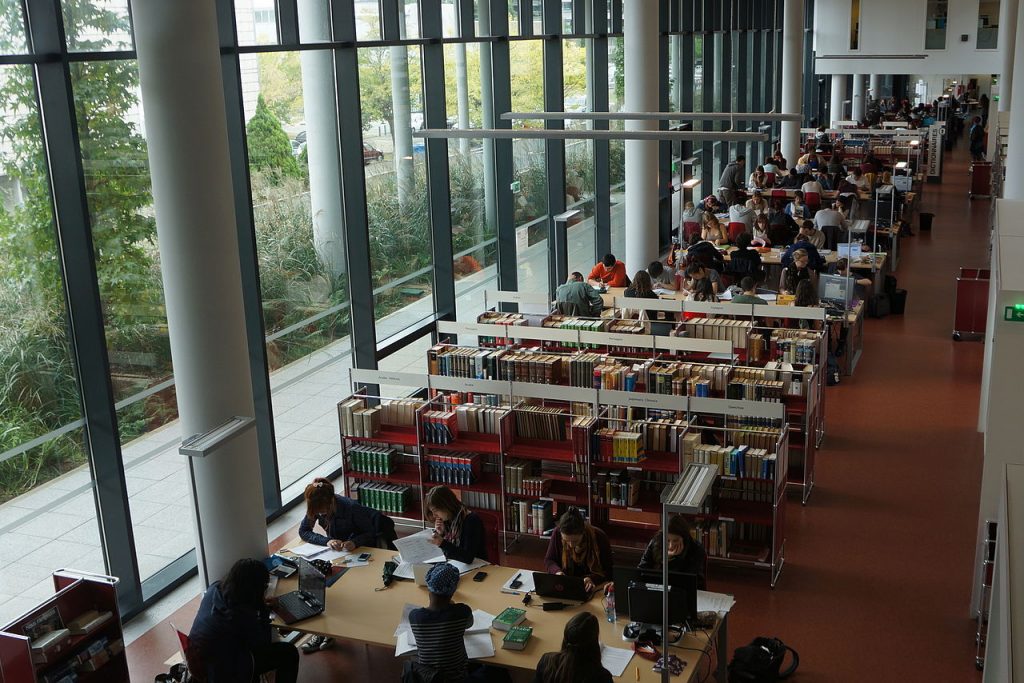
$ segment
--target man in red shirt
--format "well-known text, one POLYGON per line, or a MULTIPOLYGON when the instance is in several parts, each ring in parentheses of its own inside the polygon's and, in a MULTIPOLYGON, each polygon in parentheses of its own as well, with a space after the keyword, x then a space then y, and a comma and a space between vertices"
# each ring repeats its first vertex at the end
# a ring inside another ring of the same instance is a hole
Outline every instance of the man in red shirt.
POLYGON ((605 284, 610 287, 627 287, 630 283, 626 271, 625 263, 617 260, 615 256, 611 254, 606 254, 602 261, 596 264, 588 276, 588 281, 593 285, 605 284))

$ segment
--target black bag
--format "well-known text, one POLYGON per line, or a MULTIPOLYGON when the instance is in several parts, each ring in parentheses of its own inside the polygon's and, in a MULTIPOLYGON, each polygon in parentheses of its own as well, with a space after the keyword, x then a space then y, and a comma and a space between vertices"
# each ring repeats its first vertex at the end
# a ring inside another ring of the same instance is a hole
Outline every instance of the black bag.
POLYGON ((198 680, 191 675, 186 665, 182 663, 172 665, 168 673, 157 674, 154 679, 154 683, 196 683, 198 680))
POLYGON ((891 297, 893 296, 897 289, 897 279, 895 276, 886 274, 884 277, 884 283, 883 287, 885 293, 891 297))
POLYGON ((786 679, 795 672, 799 664, 799 655, 795 650, 776 638, 757 637, 749 645, 735 649, 732 661, 728 666, 728 683, 770 683, 786 679), (782 671, 781 667, 787 651, 791 653, 792 661, 789 667, 782 671))
POLYGON ((443 683, 444 678, 440 671, 430 666, 422 664, 414 660, 407 660, 404 665, 401 679, 402 683, 443 683))
POLYGON ((890 299, 888 294, 884 293, 877 293, 872 295, 868 301, 867 310, 868 317, 877 318, 886 317, 890 312, 890 299))

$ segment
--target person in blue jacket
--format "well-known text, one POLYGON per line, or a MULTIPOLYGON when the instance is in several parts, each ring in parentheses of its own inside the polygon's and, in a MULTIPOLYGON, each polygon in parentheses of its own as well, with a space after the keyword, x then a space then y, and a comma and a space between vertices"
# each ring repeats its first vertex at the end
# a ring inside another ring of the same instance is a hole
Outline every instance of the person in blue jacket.
POLYGON ((299 657, 295 646, 289 643, 271 641, 270 608, 263 597, 269 582, 269 571, 262 561, 255 559, 243 559, 236 562, 222 581, 214 582, 206 591, 189 634, 188 665, 198 678, 209 683, 236 683, 254 680, 263 673, 276 672, 276 683, 296 683, 299 657))
POLYGON ((393 539, 394 522, 378 511, 365 506, 349 498, 336 494, 333 484, 325 478, 317 478, 305 488, 306 514, 300 522, 299 535, 302 540, 308 543, 327 546, 334 550, 350 551, 362 546, 376 547, 393 539), (314 532, 314 524, 319 524, 327 535, 314 532))

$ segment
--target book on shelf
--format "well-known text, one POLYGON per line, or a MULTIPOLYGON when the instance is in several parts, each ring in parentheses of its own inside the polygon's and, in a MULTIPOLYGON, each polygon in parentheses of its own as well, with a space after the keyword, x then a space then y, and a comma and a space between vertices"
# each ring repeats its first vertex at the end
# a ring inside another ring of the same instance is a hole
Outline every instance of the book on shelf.
POLYGON ((453 443, 459 436, 458 419, 456 413, 450 410, 426 410, 421 413, 423 440, 427 443, 447 445, 453 443))
POLYGON ((352 471, 377 475, 390 475, 394 469, 397 450, 392 447, 357 444, 348 449, 349 464, 352 471))
POLYGON ((463 504, 472 509, 498 511, 501 507, 500 498, 499 494, 481 492, 477 491, 460 491, 460 498, 463 504))
POLYGON ((500 631, 507 631, 519 625, 526 620, 526 610, 520 608, 508 607, 493 618, 491 627, 500 631))
POLYGON ((509 494, 536 497, 544 496, 550 480, 535 475, 537 461, 512 460, 506 462, 504 466, 505 478, 505 489, 509 494))
POLYGON ((477 482, 480 476, 481 464, 480 454, 470 453, 452 453, 443 455, 433 454, 425 456, 429 474, 429 480, 434 483, 456 486, 468 486, 477 482))
POLYGON ((364 399, 354 398, 342 402, 339 406, 339 411, 342 429, 346 437, 371 438, 379 433, 382 421, 382 406, 366 407, 364 399))
POLYGON ((360 482, 353 487, 353 497, 363 505, 391 514, 399 514, 404 512, 408 506, 412 490, 410 486, 375 482, 360 482))
POLYGON ((646 458, 643 435, 639 432, 627 431, 610 428, 601 428, 597 430, 598 448, 598 462, 608 462, 628 464, 638 464, 646 458))
POLYGON ((742 445, 736 446, 726 445, 700 444, 693 447, 684 463, 710 464, 718 467, 718 475, 744 478, 775 480, 777 455, 765 449, 742 445))
POLYGON ((595 475, 592 485, 592 492, 595 502, 614 506, 631 507, 637 504, 643 481, 626 471, 613 472, 601 471, 595 475))
POLYGON ((527 325, 527 320, 524 314, 518 313, 508 313, 493 311, 486 311, 477 317, 477 323, 487 324, 508 325, 527 325))
POLYGON ((524 626, 514 626, 508 630, 502 640, 502 648, 517 651, 525 649, 532 634, 532 627, 524 626))
POLYGON ((381 412, 380 419, 381 424, 386 425, 410 427, 415 425, 416 419, 416 411, 425 405, 425 401, 416 399, 396 399, 392 400, 382 401, 380 408, 381 412))
POLYGON ((507 523, 509 531, 517 533, 525 533, 541 535, 553 528, 553 504, 551 500, 527 500, 519 499, 508 502, 507 511, 507 523))
POLYGON ((569 416, 564 409, 530 405, 516 407, 514 414, 514 420, 516 435, 521 438, 554 441, 566 441, 568 436, 567 432, 569 416))
POLYGON ((680 323, 678 330, 679 336, 701 339, 726 340, 732 343, 733 348, 746 349, 748 336, 753 328, 751 320, 744 320, 724 318, 697 318, 680 323))
POLYGON ((563 380, 563 366, 566 360, 566 356, 530 350, 509 351, 500 359, 498 379, 525 382, 552 384, 561 384, 563 380))
POLYGON ((492 434, 499 434, 500 419, 507 411, 503 409, 477 404, 462 404, 454 406, 459 432, 472 432, 492 434))
POLYGON ((645 448, 650 451, 678 453, 688 428, 688 423, 684 420, 678 419, 660 418, 641 423, 641 428, 644 439, 645 448))

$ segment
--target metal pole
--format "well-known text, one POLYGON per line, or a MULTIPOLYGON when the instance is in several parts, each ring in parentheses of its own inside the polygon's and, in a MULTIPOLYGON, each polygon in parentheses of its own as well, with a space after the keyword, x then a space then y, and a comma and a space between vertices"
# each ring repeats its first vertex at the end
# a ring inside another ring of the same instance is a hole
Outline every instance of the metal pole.
MULTIPOLYGON (((789 114, 801 114, 801 95, 803 64, 803 26, 804 0, 784 0, 782 74, 782 112, 789 114)), ((781 150, 789 165, 794 166, 799 155, 800 141, 800 122, 785 121, 781 125, 781 150)))

